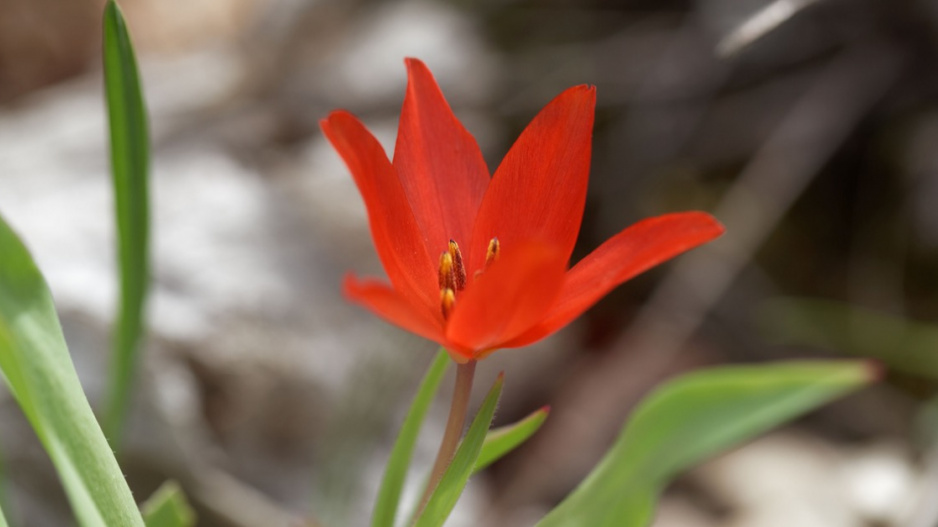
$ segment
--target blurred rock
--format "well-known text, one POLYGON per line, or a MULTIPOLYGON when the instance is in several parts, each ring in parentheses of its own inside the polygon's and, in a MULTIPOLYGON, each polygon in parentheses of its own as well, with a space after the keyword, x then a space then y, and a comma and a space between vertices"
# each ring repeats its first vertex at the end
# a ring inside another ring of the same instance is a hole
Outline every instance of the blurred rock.
POLYGON ((912 467, 908 452, 896 444, 883 443, 848 450, 817 438, 794 432, 775 432, 708 463, 691 472, 691 478, 704 493, 731 511, 727 525, 743 527, 771 527, 788 525, 862 527, 869 524, 891 524, 908 510, 919 479, 912 467))
POLYGON ((148 54, 171 55, 187 54, 197 50, 225 47, 242 35, 256 18, 261 7, 269 3, 265 0, 162 0, 158 2, 143 0, 121 0, 120 4, 125 14, 136 48, 148 54))
POLYGON ((854 449, 847 452, 840 471, 840 477, 849 502, 853 509, 869 522, 874 524, 901 525, 900 520, 906 516, 914 503, 915 489, 920 487, 922 476, 915 468, 905 447, 899 444, 883 442, 863 448, 854 449))
POLYGON ((37 0, 25 2, 17 0, 0 0, 0 103, 79 74, 87 68, 91 60, 100 50, 100 21, 104 0, 37 0))
POLYGON ((712 461, 706 463, 694 472, 706 489, 716 497, 718 501, 734 508, 757 508, 766 502, 810 497, 809 502, 824 503, 843 508, 845 500, 842 487, 835 484, 840 459, 835 449, 819 440, 801 435, 776 433, 761 438, 741 448, 712 461))
MULTIPOLYGON (((24 2, 13 0, 0 0, 0 104, 40 88, 75 77, 88 70, 99 70, 102 42, 101 22, 105 0, 35 0, 24 2)), ((258 7, 267 3, 260 0, 231 0, 171 1, 123 0, 118 3, 124 12, 137 52, 143 55, 178 56, 200 50, 225 48, 242 35, 257 15, 258 7)))
POLYGON ((665 496, 660 502, 653 521, 650 527, 715 527, 718 523, 711 516, 700 509, 700 507, 684 498, 677 497, 665 496))
POLYGON ((399 105, 406 81, 406 72, 402 65, 402 57, 418 57, 425 61, 438 79, 445 94, 451 101, 472 100, 479 102, 485 100, 491 87, 497 60, 489 51, 472 21, 444 3, 418 0, 384 4, 370 11, 357 22, 352 30, 346 33, 336 45, 337 52, 325 63, 330 74, 324 80, 328 97, 342 107, 366 107, 385 102, 393 107, 399 105))

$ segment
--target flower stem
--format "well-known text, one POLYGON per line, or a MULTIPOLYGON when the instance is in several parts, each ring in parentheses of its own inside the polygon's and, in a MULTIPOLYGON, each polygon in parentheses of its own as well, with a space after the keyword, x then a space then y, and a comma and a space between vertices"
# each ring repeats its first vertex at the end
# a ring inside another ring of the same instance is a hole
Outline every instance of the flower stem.
POLYGON ((463 364, 458 364, 455 386, 449 414, 443 438, 426 488, 417 511, 417 518, 421 514, 451 461, 463 432, 476 365, 476 361, 471 360, 463 364))

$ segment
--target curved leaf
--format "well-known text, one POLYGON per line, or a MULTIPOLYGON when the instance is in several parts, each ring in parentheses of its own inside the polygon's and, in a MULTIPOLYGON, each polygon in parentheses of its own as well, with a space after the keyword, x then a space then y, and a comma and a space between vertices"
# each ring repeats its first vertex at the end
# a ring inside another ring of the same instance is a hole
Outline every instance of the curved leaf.
POLYGON ((539 523, 538 527, 642 527, 650 521, 658 495, 671 478, 689 467, 870 382, 874 377, 874 371, 868 363, 840 361, 804 361, 752 366, 733 366, 711 369, 686 375, 668 383, 654 392, 641 403, 609 452, 577 489, 539 523))
POLYGON ((175 481, 166 481, 142 506, 146 527, 193 527, 196 522, 196 517, 194 512, 187 501, 183 491, 175 481))
POLYGON ((473 473, 480 471, 521 445, 541 427, 549 414, 550 406, 544 406, 516 423, 488 431, 482 449, 474 467, 473 473))
POLYGON ((0 216, 0 367, 10 389, 54 463, 79 522, 84 527, 132 526, 143 527, 143 522, 123 475, 83 392, 66 346, 50 293, 42 276, 22 242, 0 216))

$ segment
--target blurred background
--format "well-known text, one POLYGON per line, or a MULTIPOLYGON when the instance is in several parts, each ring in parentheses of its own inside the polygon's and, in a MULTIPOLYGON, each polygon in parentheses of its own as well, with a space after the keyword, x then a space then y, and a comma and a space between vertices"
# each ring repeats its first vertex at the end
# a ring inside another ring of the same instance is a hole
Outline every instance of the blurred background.
MULTIPOLYGON (((496 422, 509 423, 548 403, 554 409, 545 426, 528 444, 472 481, 449 525, 530 526, 574 487, 601 457, 639 398, 668 376, 710 365, 810 357, 875 356, 884 364, 883 382, 692 471, 667 491, 654 527, 931 527, 938 525, 935 379, 938 368, 938 211, 938 2, 931 0, 566 0, 539 1, 209 0, 123 0, 122 4, 137 47, 153 135, 154 286, 149 307, 150 329, 122 465, 141 500, 169 477, 181 482, 205 526, 285 526, 313 516, 324 526, 365 525, 395 432, 435 347, 345 303, 338 290, 344 272, 381 275, 355 185, 319 131, 317 121, 339 106, 359 115, 390 150, 406 82, 403 57, 420 57, 432 68, 457 115, 478 140, 493 170, 523 127, 554 95, 575 84, 596 84, 598 101, 590 192, 574 261, 639 218, 680 210, 710 210, 728 227, 724 238, 625 284, 563 332, 528 349, 501 351, 479 365, 477 396, 501 369, 508 378, 496 422)), ((52 288, 76 365, 92 402, 101 401, 116 293, 114 234, 100 59, 102 0, 0 0, 0 210, 32 249, 52 288)), ((7 475, 5 512, 15 526, 70 525, 70 513, 50 463, 8 392, 0 394, 0 457, 7 475)), ((416 455, 414 484, 433 461, 446 413, 448 384, 432 412, 416 455)))

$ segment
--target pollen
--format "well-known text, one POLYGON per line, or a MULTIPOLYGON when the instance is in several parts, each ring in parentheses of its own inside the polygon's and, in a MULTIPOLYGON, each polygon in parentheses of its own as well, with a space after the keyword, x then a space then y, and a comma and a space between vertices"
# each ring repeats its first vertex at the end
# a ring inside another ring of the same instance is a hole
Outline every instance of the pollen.
POLYGON ((456 296, 455 291, 451 288, 442 288, 440 294, 440 299, 441 309, 444 319, 448 319, 456 303, 456 296))
POLYGON ((455 285, 455 289, 459 291, 463 290, 467 283, 467 275, 462 255, 458 245, 455 241, 451 239, 448 245, 448 252, 452 258, 454 270, 455 285))

